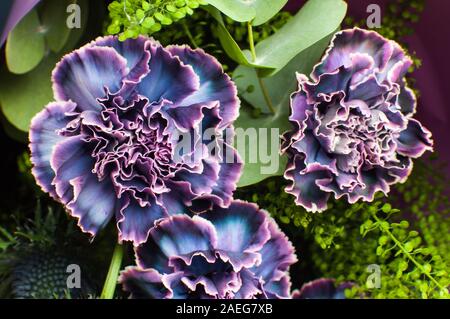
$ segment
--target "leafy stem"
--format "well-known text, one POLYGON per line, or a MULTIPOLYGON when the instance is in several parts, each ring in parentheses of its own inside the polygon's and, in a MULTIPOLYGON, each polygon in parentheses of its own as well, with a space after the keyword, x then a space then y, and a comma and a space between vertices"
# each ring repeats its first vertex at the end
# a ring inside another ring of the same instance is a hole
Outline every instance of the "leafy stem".
POLYGON ((427 277, 442 291, 446 291, 446 288, 445 288, 437 282, 435 278, 428 273, 424 268, 408 251, 404 246, 396 237, 390 230, 389 227, 383 227, 382 225, 382 221, 377 217, 376 212, 372 212, 372 215, 375 221, 380 225, 379 229, 383 232, 389 236, 396 245, 409 260, 414 263, 415 266, 427 277))
MULTIPOLYGON (((258 73, 258 71, 256 70, 258 81, 260 87, 266 103, 269 109, 272 114, 275 114, 275 110, 268 91, 267 88, 264 83, 263 80, 258 73)), ((250 20, 247 24, 248 32, 248 39, 252 58, 252 62, 255 62, 257 57, 256 52, 254 41, 252 23, 250 20)))
POLYGON ((114 295, 115 290, 119 273, 121 267, 123 255, 123 245, 117 244, 114 249, 109 269, 100 298, 103 299, 112 299, 114 295))
POLYGON ((255 62, 257 57, 256 54, 256 52, 254 42, 253 32, 252 23, 250 20, 247 24, 248 30, 248 39, 250 47, 250 49, 252 56, 252 62, 255 62))

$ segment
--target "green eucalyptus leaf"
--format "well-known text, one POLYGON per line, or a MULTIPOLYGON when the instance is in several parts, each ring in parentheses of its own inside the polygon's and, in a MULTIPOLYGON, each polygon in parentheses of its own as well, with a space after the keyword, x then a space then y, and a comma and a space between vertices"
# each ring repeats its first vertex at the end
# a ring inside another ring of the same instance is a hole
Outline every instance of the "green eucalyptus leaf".
POLYGON ((248 1, 242 0, 206 0, 206 2, 213 6, 223 13, 228 16, 232 19, 239 22, 245 22, 250 21, 254 18, 256 13, 254 8, 252 5, 254 1, 250 0, 248 1))
POLYGON ((8 68, 12 73, 19 74, 23 74, 35 68, 40 63, 44 56, 45 52, 45 38, 42 26, 41 26, 38 15, 35 9, 29 12, 16 26, 9 34, 7 39, 5 52, 6 56, 6 61, 8 68))
POLYGON ((279 12, 286 4, 289 0, 254 0, 254 7, 256 12, 254 20, 252 22, 253 25, 256 26, 263 24, 269 20, 279 12))
POLYGON ((256 45, 256 54, 257 58, 254 64, 271 68, 262 73, 263 76, 273 75, 284 67, 294 58, 300 53, 321 40, 327 37, 338 29, 345 16, 347 8, 347 4, 342 0, 309 0, 295 16, 284 26, 273 35, 267 38, 256 45))
POLYGON ((66 26, 66 20, 68 15, 66 11, 68 5, 77 2, 74 0, 46 0, 43 4, 41 17, 42 24, 46 31, 45 35, 47 42, 48 47, 54 52, 59 52, 64 46, 67 41, 68 41, 71 30, 66 26))
POLYGON ((211 15, 218 23, 214 30, 217 35, 226 54, 232 59, 239 64, 244 65, 250 65, 246 56, 239 46, 228 31, 225 25, 222 17, 219 11, 213 7, 209 6, 206 9, 211 15))
POLYGON ((53 100, 53 95, 51 85, 51 73, 56 63, 60 57, 54 54, 50 54, 32 71, 22 75, 17 75, 9 73, 5 68, 1 69, 0 79, 2 84, 0 87, 0 103, 4 115, 7 120, 18 129, 25 132, 29 131, 29 124, 34 115, 43 109, 46 104, 53 100))
MULTIPOLYGON (((206 8, 206 9, 218 23, 214 30, 217 35, 222 46, 226 54, 233 60, 239 64, 256 68, 264 68, 266 67, 254 64, 250 62, 251 58, 251 54, 249 50, 242 50, 234 39, 228 31, 225 25, 222 17, 220 13, 216 8, 210 6, 206 8)), ((270 73, 271 69, 266 71, 270 73)))
POLYGON ((279 134, 289 129, 290 125, 288 120, 289 114, 289 103, 283 103, 277 110, 276 115, 262 115, 256 119, 253 115, 251 108, 243 106, 241 108, 239 117, 235 122, 235 127, 236 135, 235 146, 244 162, 244 167, 242 175, 238 183, 238 187, 242 187, 255 184, 269 177, 282 175, 285 169, 287 162, 286 156, 279 156, 279 143, 275 144, 278 147, 274 147, 271 143, 272 139, 279 141, 279 134), (246 133, 252 134, 252 130, 256 135, 256 139, 246 139, 243 150, 236 138, 241 137, 246 133), (270 160, 262 160, 261 153, 265 157, 274 159, 276 161, 270 160), (267 136, 267 143, 264 143, 262 136, 267 136))
POLYGON ((240 22, 245 22, 252 21, 252 24, 256 26, 266 22, 282 9, 288 0, 218 0, 206 0, 206 2, 210 4, 234 20, 240 22))
MULTIPOLYGON (((320 59, 331 39, 332 35, 330 35, 309 48, 298 55, 286 66, 282 70, 272 77, 261 79, 266 87, 275 110, 275 114, 270 114, 263 95, 255 69, 244 66, 239 66, 233 73, 233 78, 238 88, 240 96, 253 107, 244 104, 241 108, 239 116, 235 123, 236 130, 239 134, 239 129, 245 130, 251 128, 264 128, 269 131, 268 135, 271 136, 270 129, 277 129, 280 135, 292 128, 289 121, 290 109, 290 96, 297 88, 296 72, 307 74, 311 73, 314 66, 320 59), (255 118, 253 113, 255 109, 260 109, 263 113, 259 117, 255 118)), ((286 167, 287 159, 285 156, 279 156, 277 170, 269 174, 264 173, 261 169, 269 165, 261 162, 253 163, 250 156, 251 148, 255 147, 254 143, 247 143, 245 150, 237 149, 245 160, 243 174, 238 185, 240 187, 255 184, 271 176, 277 176, 282 175, 286 167)))

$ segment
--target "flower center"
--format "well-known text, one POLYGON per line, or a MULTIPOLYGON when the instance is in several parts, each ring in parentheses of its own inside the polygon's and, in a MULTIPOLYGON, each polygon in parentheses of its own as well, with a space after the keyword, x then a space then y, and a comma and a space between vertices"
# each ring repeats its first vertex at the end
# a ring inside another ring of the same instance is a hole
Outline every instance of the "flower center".
POLYGON ((343 171, 349 173, 355 173, 360 169, 365 170, 369 170, 376 166, 383 165, 388 161, 396 160, 395 146, 392 137, 394 131, 389 125, 389 121, 384 112, 376 109, 371 109, 362 101, 350 101, 343 104, 337 103, 323 107, 319 107, 321 123, 318 130, 323 134, 331 135, 331 145, 329 151, 336 155, 338 168, 343 171))

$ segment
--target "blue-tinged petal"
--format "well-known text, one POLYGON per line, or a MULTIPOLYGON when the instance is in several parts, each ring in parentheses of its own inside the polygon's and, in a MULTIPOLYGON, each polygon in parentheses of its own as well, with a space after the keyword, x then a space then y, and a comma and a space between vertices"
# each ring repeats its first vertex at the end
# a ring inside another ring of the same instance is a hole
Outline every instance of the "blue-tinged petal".
POLYGON ((158 256, 153 256, 151 251, 148 248, 155 244, 160 247, 161 252, 168 258, 171 256, 179 256, 191 253, 197 251, 203 251, 212 250, 217 241, 216 233, 213 225, 208 221, 200 217, 196 216, 192 218, 184 215, 179 215, 170 217, 160 221, 150 230, 148 239, 146 243, 138 247, 136 251, 136 257, 139 262, 149 266, 158 261, 158 256))
POLYGON ((290 295, 291 283, 289 275, 286 272, 281 278, 277 280, 273 280, 263 285, 263 289, 268 299, 286 299, 290 298, 290 295))
POLYGON ((316 65, 312 75, 316 80, 321 74, 333 72, 342 66, 348 67, 352 64, 351 55, 353 53, 366 54, 372 57, 376 67, 380 70, 384 69, 388 64, 394 50, 394 41, 388 41, 374 31, 369 31, 355 28, 336 33, 327 52, 320 63, 316 65))
POLYGON ((243 269, 238 273, 240 281, 240 289, 236 293, 234 297, 236 299, 247 299, 262 298, 264 297, 263 292, 262 286, 259 280, 247 269, 243 269))
POLYGON ((151 56, 149 64, 150 72, 146 77, 141 80, 137 87, 137 92, 146 97, 151 101, 158 102, 163 99, 170 101, 175 105, 199 89, 199 79, 193 70, 191 66, 184 65, 179 58, 172 56, 169 51, 165 49, 161 46, 155 43, 151 43, 149 49, 151 56))
POLYGON ((417 158, 423 155, 427 151, 433 151, 433 141, 431 137, 431 133, 427 129, 421 125, 421 123, 414 119, 410 119, 406 130, 402 131, 397 139, 398 148, 397 149, 400 154, 408 157, 417 158))
POLYGON ((198 171, 192 171, 186 168, 180 169, 176 174, 174 181, 182 181, 189 182, 191 186, 193 193, 198 195, 211 194, 212 188, 216 182, 219 176, 220 164, 215 161, 207 159, 202 161, 202 170, 198 171))
POLYGON ((83 231, 89 233, 93 236, 109 222, 117 208, 118 202, 113 186, 110 180, 99 181, 96 175, 90 173, 73 179, 69 182, 73 187, 74 199, 67 204, 66 206, 72 216, 79 218, 78 224, 83 231))
POLYGON ((163 111, 163 115, 168 121, 173 120, 176 128, 182 132, 186 132, 193 128, 197 127, 201 121, 203 117, 203 108, 206 107, 211 108, 215 106, 210 105, 210 106, 203 104, 194 104, 196 105, 185 106, 181 106, 174 108, 169 106, 163 111))
POLYGON ((318 140, 311 131, 306 131, 303 138, 302 138, 294 143, 290 146, 299 152, 305 155, 304 163, 307 165, 318 163, 329 168, 330 171, 337 172, 336 164, 336 160, 329 156, 329 155, 322 147, 318 140))
POLYGON ((127 80, 134 82, 139 82, 142 78, 148 74, 150 70, 149 65, 149 61, 151 57, 150 51, 148 49, 153 41, 146 37, 140 36, 135 39, 128 39, 124 41, 119 41, 117 36, 108 36, 104 37, 100 37, 91 43, 92 46, 102 46, 114 48, 120 55, 126 59, 128 69, 130 70, 126 77, 127 80))
POLYGON ((371 202, 375 199, 375 194, 380 191, 387 195, 390 189, 386 175, 390 174, 380 167, 374 169, 360 172, 357 179, 359 182, 352 186, 350 193, 346 188, 342 188, 338 183, 331 183, 319 182, 320 188, 334 193, 337 199, 343 196, 348 196, 348 202, 352 204, 361 199, 367 202, 371 202))
POLYGON ((119 232, 119 241, 125 240, 126 241, 133 241, 133 245, 138 245, 146 241, 150 228, 154 226, 155 221, 169 216, 165 208, 156 203, 154 200, 142 207, 136 199, 132 195, 128 195, 123 206, 118 213, 117 220, 117 225, 119 232))
POLYGON ((417 100, 415 94, 407 85, 403 86, 398 97, 398 99, 397 103, 400 107, 402 113, 406 116, 411 116, 415 114, 417 105, 417 100))
POLYGON ((123 271, 122 271, 118 279, 118 283, 122 284, 124 290, 131 293, 131 298, 138 299, 161 299, 166 298, 169 293, 170 293, 166 286, 162 283, 163 276, 159 273, 153 269, 141 269, 137 267, 128 267, 123 271))
MULTIPOLYGON (((290 266, 291 265, 297 262, 297 258, 295 254, 295 249, 285 234, 280 229, 273 219, 267 216, 269 230, 271 234, 270 238, 259 252, 262 256, 262 260, 260 264, 252 268, 251 271, 261 279, 263 283, 268 283, 272 281, 279 281, 285 276, 290 266)), ((287 296, 289 289, 287 289, 287 293, 285 290, 280 296, 287 296)))
POLYGON ((171 191, 161 194, 161 202, 166 209, 169 215, 185 214, 189 213, 187 207, 192 204, 191 200, 196 196, 192 191, 189 182, 183 181, 166 181, 166 187, 171 191))
POLYGON ((71 102, 52 102, 46 106, 43 110, 34 117, 31 123, 29 137, 30 141, 31 161, 33 165, 32 172, 35 177, 38 184, 42 189, 56 199, 58 199, 54 186, 52 185, 52 181, 55 176, 55 171, 51 168, 50 161, 51 157, 55 145, 63 140, 63 136, 58 135, 57 131, 65 127, 71 119, 66 113, 71 112, 75 109, 76 105, 71 102))
POLYGON ((80 136, 73 136, 66 138, 55 146, 50 163, 52 168, 55 173, 55 177, 52 182, 55 186, 56 192, 62 203, 66 204, 72 200, 74 196, 72 183, 70 182, 75 178, 86 175, 91 174, 93 169, 95 160, 90 155, 90 150, 87 144, 82 140, 80 136))
POLYGON ((186 46, 171 46, 167 48, 172 54, 180 58, 182 62, 193 67, 194 71, 200 78, 200 86, 199 90, 185 99, 179 104, 185 106, 214 101, 219 101, 220 105, 220 112, 219 114, 222 119, 221 128, 227 127, 237 118, 240 102, 237 96, 237 91, 236 87, 228 75, 224 72, 222 67, 218 61, 210 55, 205 53, 202 49, 193 50, 186 46))
POLYGON ((236 189, 237 182, 238 182, 242 172, 243 166, 242 160, 237 152, 233 147, 228 145, 229 144, 224 143, 223 147, 224 151, 223 159, 220 164, 219 173, 216 185, 212 188, 212 194, 216 196, 220 199, 219 203, 222 206, 228 206, 233 198, 233 193, 236 189))
POLYGON ((287 168, 284 175, 286 179, 290 181, 290 185, 285 188, 286 192, 295 196, 296 198, 296 203, 304 207, 309 211, 314 212, 321 212, 327 209, 327 202, 330 196, 330 194, 323 191, 318 185, 319 182, 328 182, 332 180, 332 175, 328 167, 323 166, 317 163, 316 164, 312 164, 307 167, 305 165, 303 157, 297 154, 293 159, 292 163, 287 168))
POLYGON ((267 213, 261 210, 254 204, 241 201, 233 201, 228 208, 219 208, 201 215, 212 222, 216 230, 218 239, 216 248, 224 251, 233 253, 250 252, 258 252, 269 239, 270 235, 267 223, 267 213))
POLYGON ((128 74, 127 61, 112 48, 108 47, 91 47, 87 45, 65 56, 56 66, 52 74, 53 88, 55 99, 60 100, 73 100, 77 105, 77 110, 81 111, 86 110, 93 110, 100 111, 102 108, 97 99, 106 97, 105 88, 112 93, 118 91, 122 85, 122 79, 128 74))

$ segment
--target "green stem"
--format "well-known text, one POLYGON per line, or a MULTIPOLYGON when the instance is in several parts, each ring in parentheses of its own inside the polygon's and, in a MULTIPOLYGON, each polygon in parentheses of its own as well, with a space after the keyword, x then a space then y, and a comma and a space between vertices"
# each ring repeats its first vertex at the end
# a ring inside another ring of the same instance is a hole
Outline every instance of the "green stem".
POLYGON ((184 20, 182 23, 182 25, 184 30, 190 41, 194 47, 194 48, 198 48, 198 46, 195 40, 186 24, 184 20))
POLYGON ((123 255, 123 248, 121 244, 117 244, 114 249, 109 269, 100 298, 103 299, 112 299, 114 295, 115 290, 119 273, 121 267, 123 255))
MULTIPOLYGON (((381 230, 387 234, 402 251, 405 256, 412 262, 413 262, 416 267, 426 276, 441 290, 446 290, 446 288, 442 287, 429 273, 425 271, 422 265, 418 262, 413 257, 405 248, 402 244, 394 235, 389 229, 386 229, 382 227, 380 227, 381 230)), ((377 217, 376 212, 373 212, 372 215, 377 222, 381 225, 381 220, 377 217)))
MULTIPOLYGON (((256 70, 259 85, 263 94, 263 96, 267 105, 269 109, 272 114, 275 114, 275 110, 268 91, 264 83, 262 78, 261 78, 256 70)), ((256 51, 254 43, 253 30, 251 21, 250 20, 247 24, 248 30, 248 42, 249 40, 250 49, 252 57, 252 62, 255 62, 257 57, 256 55, 256 51)))
POLYGON ((266 103, 269 109, 272 114, 275 114, 275 110, 269 94, 267 89, 264 83, 262 78, 258 75, 257 74, 258 81, 266 103))
POLYGON ((250 20, 247 24, 248 30, 248 39, 250 47, 250 49, 252 56, 252 61, 255 62, 257 57, 256 56, 256 52, 254 42, 253 31, 252 27, 252 23, 250 20))

